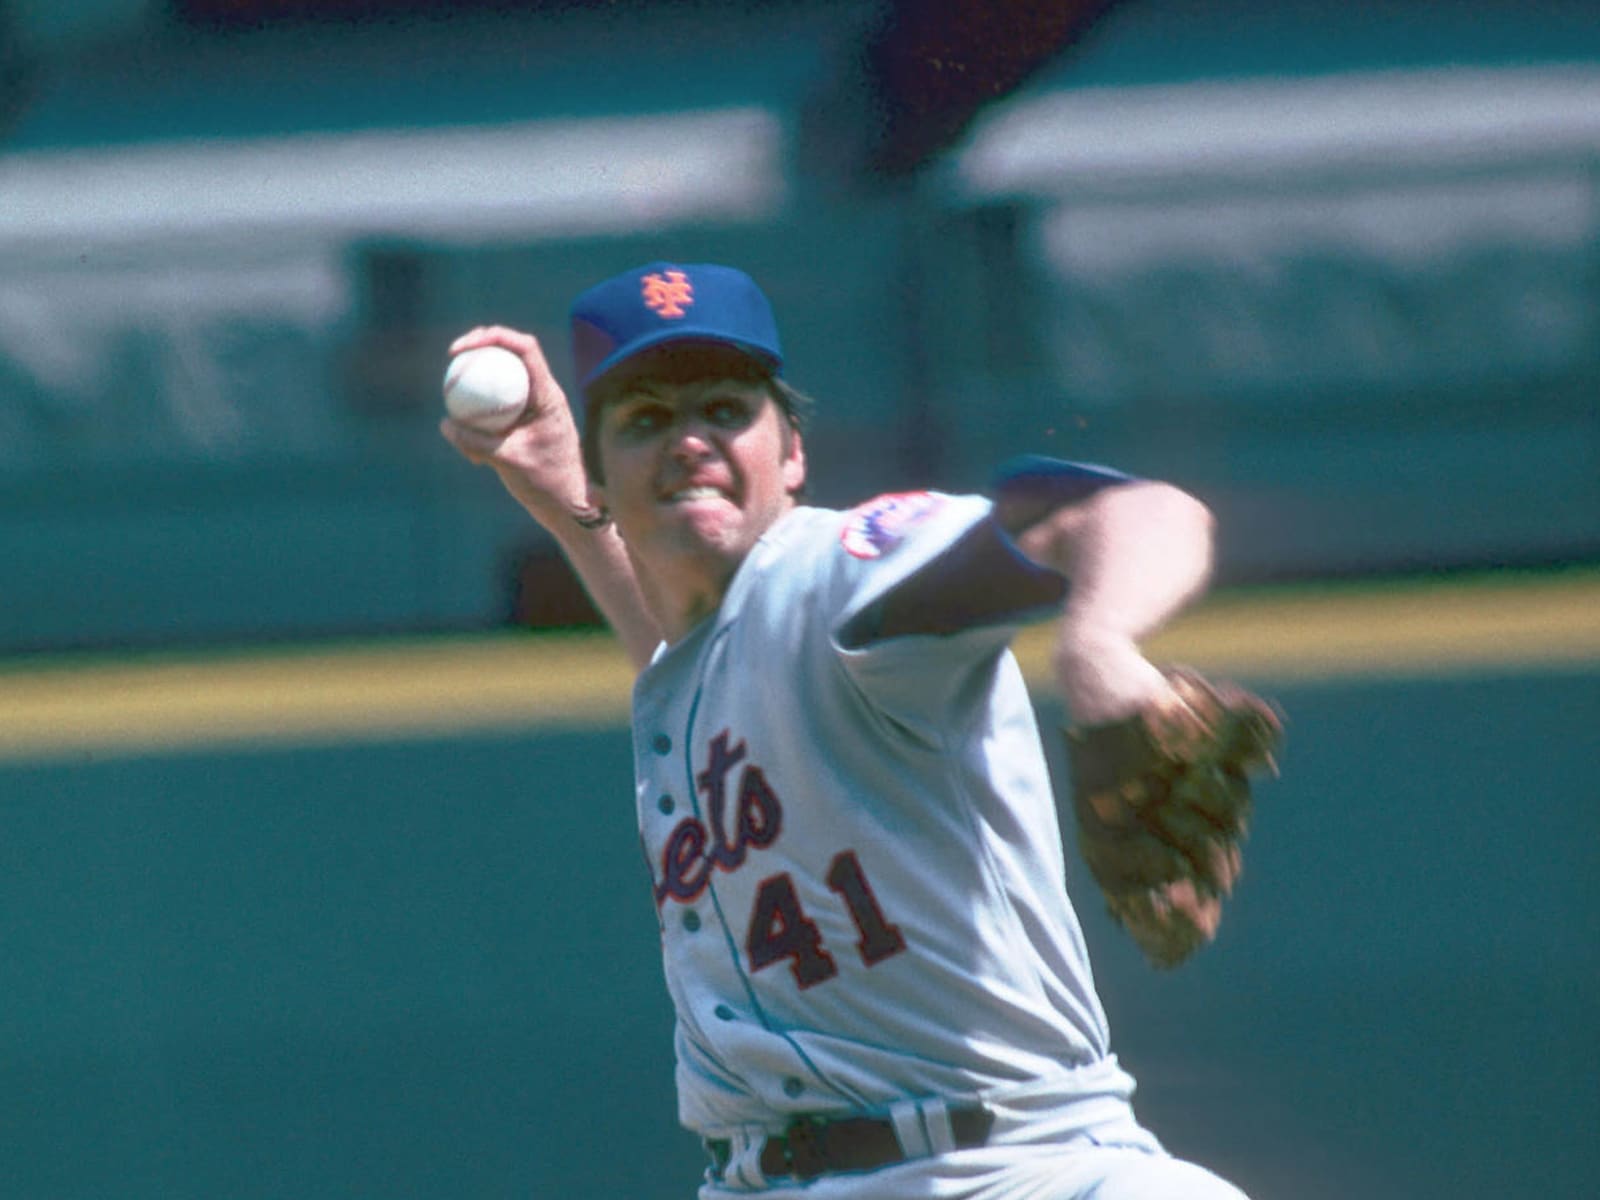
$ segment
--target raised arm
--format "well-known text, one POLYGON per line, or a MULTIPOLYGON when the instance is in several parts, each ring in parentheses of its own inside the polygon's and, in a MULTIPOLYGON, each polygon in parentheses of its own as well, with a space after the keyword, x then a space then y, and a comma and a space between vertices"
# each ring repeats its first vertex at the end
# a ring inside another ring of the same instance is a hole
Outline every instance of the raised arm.
POLYGON ((1138 644, 1204 591, 1211 572, 1214 521, 1207 507, 1177 487, 1155 482, 1128 482, 1099 489, 1086 498, 1051 510, 1013 531, 1018 546, 1030 559, 1069 578, 1071 587, 1058 626, 1053 661, 1057 684, 1074 723, 1092 725, 1124 718, 1171 689, 1164 675, 1143 656, 1138 644))
POLYGON ((994 524, 979 525, 944 554, 860 614, 840 635, 847 645, 906 634, 938 634, 1054 609, 1059 613, 1053 659, 1059 692, 1077 724, 1099 724, 1123 718, 1171 691, 1165 675, 1143 657, 1138 644, 1204 589, 1211 567, 1212 519, 1204 504, 1169 484, 1139 481, 1109 469, 1032 457, 1008 466, 996 484, 994 524))
POLYGON ((1138 644, 1205 589, 1212 567, 1213 518, 1201 502, 1170 485, 1132 481, 1099 489, 1068 504, 1049 504, 1050 479, 1041 475, 1040 486, 1001 502, 1000 511, 1024 556, 1071 579, 1053 654, 1057 683, 1072 720, 1066 742, 1079 849, 1114 914, 1156 966, 1175 967, 1216 936, 1224 902, 1239 875, 1251 808, 1250 774, 1273 766, 1282 731, 1281 718, 1271 705, 1234 684, 1212 682, 1192 671, 1160 670, 1145 658, 1138 644))
POLYGON ((493 468, 510 494, 553 536, 599 610, 623 644, 637 670, 647 665, 660 641, 659 628, 644 602, 626 549, 616 531, 592 503, 582 460, 578 433, 567 397, 551 372, 536 337, 497 325, 472 329, 450 345, 450 355, 479 346, 498 345, 517 353, 530 373, 530 401, 524 418, 504 435, 487 434, 446 418, 440 424, 441 433, 468 461, 493 468))

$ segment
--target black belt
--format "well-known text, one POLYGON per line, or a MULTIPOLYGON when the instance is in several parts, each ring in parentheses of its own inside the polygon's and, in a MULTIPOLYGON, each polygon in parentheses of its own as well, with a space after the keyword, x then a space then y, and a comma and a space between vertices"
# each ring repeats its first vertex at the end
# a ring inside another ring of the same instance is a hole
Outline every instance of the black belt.
MULTIPOLYGON (((783 1134, 766 1137, 758 1160, 762 1174, 769 1178, 794 1177, 806 1181, 834 1171, 867 1171, 903 1162, 906 1158, 891 1121, 881 1118, 800 1116, 789 1122, 783 1134)), ((952 1107, 947 1110, 956 1149, 978 1148, 986 1143, 994 1120, 993 1114, 981 1106, 952 1107)), ((707 1139, 704 1143, 719 1177, 731 1159, 731 1142, 726 1139, 707 1139)))

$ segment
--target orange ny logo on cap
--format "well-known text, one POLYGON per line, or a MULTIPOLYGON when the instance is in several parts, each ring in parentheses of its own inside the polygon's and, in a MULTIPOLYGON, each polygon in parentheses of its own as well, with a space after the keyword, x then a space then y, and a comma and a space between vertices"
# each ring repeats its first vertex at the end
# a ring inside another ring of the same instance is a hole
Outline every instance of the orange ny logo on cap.
POLYGON ((674 269, 661 273, 651 273, 642 278, 642 295, 644 304, 663 318, 679 318, 685 315, 688 307, 694 303, 693 287, 684 271, 674 269))

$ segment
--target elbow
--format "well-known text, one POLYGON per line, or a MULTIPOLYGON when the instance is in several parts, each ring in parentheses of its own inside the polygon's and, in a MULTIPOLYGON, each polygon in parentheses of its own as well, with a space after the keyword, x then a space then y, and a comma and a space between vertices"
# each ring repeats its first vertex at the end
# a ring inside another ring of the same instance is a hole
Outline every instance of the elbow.
POLYGON ((1179 561, 1189 563, 1190 569, 1209 573, 1217 522, 1208 505, 1182 489, 1164 482, 1142 481, 1106 488, 1086 500, 1057 510, 1050 518, 1031 527, 1015 539, 1020 549, 1034 561, 1066 575, 1073 576, 1086 558, 1097 558, 1107 553, 1125 554, 1140 548, 1177 566, 1179 561))
POLYGON ((1209 578, 1214 562, 1217 521, 1212 509, 1197 497, 1173 485, 1158 483, 1149 485, 1154 490, 1147 502, 1150 507, 1139 524, 1160 543, 1164 543, 1174 555, 1188 558, 1201 579, 1209 578))
POLYGON ((1095 532, 1089 537, 1107 552, 1144 564, 1141 570, 1165 576, 1188 592, 1205 586, 1210 580, 1214 565, 1217 521, 1209 505, 1177 486, 1162 482, 1146 482, 1115 490, 1122 495, 1107 495, 1095 532))
POLYGON ((1199 539, 1209 546, 1215 538, 1217 522, 1214 513, 1208 505, 1193 495, 1171 484, 1160 483, 1150 485, 1158 491, 1159 519, 1164 523, 1187 528, 1199 539))
POLYGON ((1209 546, 1215 538, 1217 521, 1210 507, 1191 493, 1169 483, 1152 481, 1135 483, 1107 491, 1101 495, 1104 506, 1103 519, 1108 526, 1125 533, 1159 531, 1209 546))

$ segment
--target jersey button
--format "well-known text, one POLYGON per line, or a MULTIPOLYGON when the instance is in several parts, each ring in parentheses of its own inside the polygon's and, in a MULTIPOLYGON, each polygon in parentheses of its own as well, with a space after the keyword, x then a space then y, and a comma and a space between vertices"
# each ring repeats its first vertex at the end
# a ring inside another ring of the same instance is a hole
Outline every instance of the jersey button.
POLYGON ((692 933, 698 931, 701 925, 701 920, 699 914, 692 909, 687 911, 683 914, 682 923, 685 930, 692 933))
POLYGON ((725 1004, 718 1004, 714 1011, 716 1017, 723 1021, 731 1021, 735 1019, 736 1014, 732 1008, 725 1004))
POLYGON ((789 1077, 784 1080, 782 1087, 785 1094, 792 1098, 797 1098, 804 1092, 804 1084, 799 1078, 793 1077, 789 1077))
POLYGON ((675 802, 673 798, 670 794, 663 793, 657 800, 657 807, 662 814, 671 814, 674 810, 675 806, 675 802))
POLYGON ((664 733, 659 733, 653 736, 651 745, 655 753, 663 756, 671 752, 672 746, 672 741, 670 737, 664 733))

